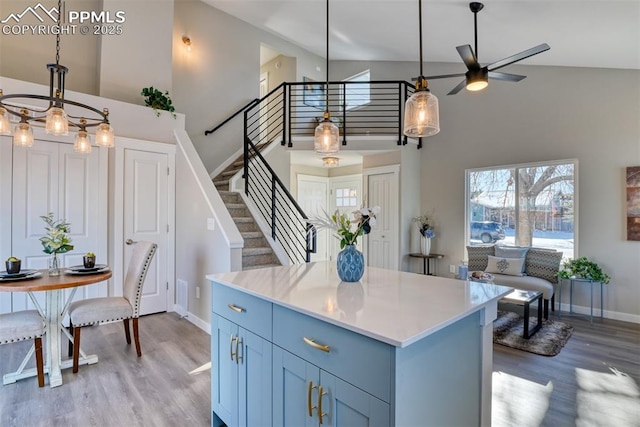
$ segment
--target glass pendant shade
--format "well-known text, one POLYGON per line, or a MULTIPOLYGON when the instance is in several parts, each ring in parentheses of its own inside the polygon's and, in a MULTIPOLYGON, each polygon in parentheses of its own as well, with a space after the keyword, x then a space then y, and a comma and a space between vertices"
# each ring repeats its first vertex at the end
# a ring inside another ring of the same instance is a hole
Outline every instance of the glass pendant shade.
POLYGON ((51 107, 47 112, 46 116, 45 131, 50 134, 62 136, 68 134, 68 130, 69 124, 67 115, 63 108, 55 107, 51 107))
POLYGON ((33 146, 34 140, 33 132, 30 125, 27 123, 21 122, 16 125, 13 136, 13 141, 14 145, 15 145, 27 148, 33 146))
POLYGON ((0 134, 11 134, 11 125, 9 117, 9 114, 5 108, 0 107, 0 134))
POLYGON ((432 136, 440 132, 438 98, 427 89, 417 91, 405 102, 404 133, 406 136, 415 138, 432 136))
POLYGON ((339 151, 340 147, 339 140, 339 130, 337 126, 327 118, 320 123, 315 129, 314 144, 314 149, 315 153, 324 157, 336 155, 339 151))
POLYGON ((111 148, 115 146, 115 138, 113 128, 107 123, 102 123, 97 126, 96 133, 96 145, 103 147, 111 148))
POLYGON ((80 153, 87 154, 91 153, 92 148, 90 138, 85 130, 80 130, 76 135, 74 142, 74 151, 80 153))

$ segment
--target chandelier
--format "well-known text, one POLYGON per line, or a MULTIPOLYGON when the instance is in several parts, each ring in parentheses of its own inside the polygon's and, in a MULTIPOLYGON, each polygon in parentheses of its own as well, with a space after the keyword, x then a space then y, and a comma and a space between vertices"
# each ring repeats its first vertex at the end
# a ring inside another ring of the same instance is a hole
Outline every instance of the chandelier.
POLYGON ((331 160, 323 160, 324 165, 330 167, 337 166, 338 160, 337 155, 340 149, 339 140, 339 128, 330 120, 329 103, 329 0, 326 0, 326 74, 325 97, 325 108, 323 121, 319 123, 315 130, 314 139, 314 152, 325 159, 328 158, 331 160))
POLYGON ((415 85, 415 91, 405 104, 404 126, 403 131, 406 136, 415 138, 431 136, 436 134, 440 131, 438 101, 437 97, 430 92, 427 81, 423 74, 422 19, 422 0, 418 0, 419 6, 419 29, 420 61, 420 73, 415 85))
MULTIPOLYGON (((69 70, 59 63, 60 55, 60 30, 56 35, 56 63, 46 64, 50 74, 49 95, 23 94, 14 94, 4 95, 0 89, 0 134, 10 135, 12 133, 10 117, 14 116, 19 120, 13 130, 13 143, 18 146, 31 147, 34 143, 32 124, 37 123, 44 123, 45 131, 49 134, 60 136, 68 135, 70 126, 78 129, 74 142, 74 148, 76 152, 91 153, 91 141, 88 134, 87 129, 95 127, 95 142, 97 146, 111 147, 115 145, 114 131, 110 125, 108 118, 109 112, 106 108, 101 111, 85 104, 65 99, 64 95, 65 83, 65 77, 69 70), (30 105, 34 101, 43 105, 39 107, 30 105)), ((58 16, 57 25, 59 31, 61 23, 61 0, 58 0, 58 16)))

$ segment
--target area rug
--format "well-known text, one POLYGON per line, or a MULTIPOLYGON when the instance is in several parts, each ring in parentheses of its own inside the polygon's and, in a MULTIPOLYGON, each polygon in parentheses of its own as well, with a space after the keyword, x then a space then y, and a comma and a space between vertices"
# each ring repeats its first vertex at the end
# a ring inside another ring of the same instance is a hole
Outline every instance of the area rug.
MULTIPOLYGON (((542 326, 531 338, 527 340, 522 337, 523 333, 523 317, 515 313, 499 310, 497 319, 494 321, 493 342, 502 345, 537 354, 545 356, 554 356, 558 354, 571 336, 573 331, 573 327, 563 322, 552 320, 543 320, 542 326)), ((535 325, 537 321, 537 317, 530 317, 530 328, 535 325)))

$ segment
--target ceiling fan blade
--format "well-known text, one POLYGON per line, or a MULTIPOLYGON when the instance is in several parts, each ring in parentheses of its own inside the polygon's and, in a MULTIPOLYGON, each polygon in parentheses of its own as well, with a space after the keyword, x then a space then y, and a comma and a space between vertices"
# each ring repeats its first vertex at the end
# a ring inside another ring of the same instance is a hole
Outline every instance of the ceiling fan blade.
POLYGON ((448 93, 446 94, 449 95, 454 95, 461 91, 466 85, 466 79, 464 79, 455 87, 448 93))
POLYGON ((514 55, 508 57, 488 65, 485 67, 490 71, 494 71, 498 69, 509 65, 527 58, 537 54, 541 53, 550 49, 549 45, 545 43, 539 45, 514 55))
POLYGON ((513 74, 509 73, 495 72, 489 72, 487 76, 491 79, 506 81, 514 82, 518 82, 526 78, 526 76, 513 74))
POLYGON ((437 75, 433 76, 425 76, 425 79, 428 80, 441 79, 445 78, 460 77, 465 76, 465 73, 458 73, 456 74, 437 75))
POLYGON ((470 45, 464 45, 462 46, 457 46, 456 48, 465 65, 466 65, 469 70, 472 70, 480 68, 480 66, 472 49, 470 45))

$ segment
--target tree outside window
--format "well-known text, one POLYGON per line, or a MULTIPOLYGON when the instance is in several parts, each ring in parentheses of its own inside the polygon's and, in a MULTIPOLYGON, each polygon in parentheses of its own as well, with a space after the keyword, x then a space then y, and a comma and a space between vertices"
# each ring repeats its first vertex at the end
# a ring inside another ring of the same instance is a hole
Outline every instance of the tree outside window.
POLYGON ((492 242, 500 244, 543 247, 563 251, 566 257, 574 257, 575 216, 574 195, 576 161, 565 161, 471 170, 467 171, 467 209, 469 221, 468 240, 469 244, 488 243, 492 242), (478 230, 491 228, 495 229, 499 224, 504 230, 504 238, 498 233, 480 235, 478 230))

